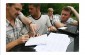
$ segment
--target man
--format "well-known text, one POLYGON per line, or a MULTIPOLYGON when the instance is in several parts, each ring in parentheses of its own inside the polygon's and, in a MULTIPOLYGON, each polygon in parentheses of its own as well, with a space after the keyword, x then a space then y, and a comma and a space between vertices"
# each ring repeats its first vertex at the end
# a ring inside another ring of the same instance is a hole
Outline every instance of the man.
MULTIPOLYGON (((6 51, 9 51, 10 50, 17 45, 24 43, 29 39, 28 31, 27 30, 22 23, 19 18, 20 16, 21 20, 23 17, 23 19, 27 17, 20 15, 20 11, 22 10, 22 4, 18 3, 7 3, 6 6, 6 51), (21 17, 22 17, 22 18, 21 19, 21 17)), ((29 21, 28 22, 31 27, 31 22, 28 18, 29 21)))
POLYGON ((29 4, 28 9, 29 7, 29 11, 31 15, 27 17, 32 21, 32 22, 38 25, 38 30, 37 28, 36 33, 39 33, 41 35, 46 33, 48 28, 49 31, 55 31, 56 29, 56 28, 52 26, 49 19, 46 15, 42 15, 40 11, 40 4, 29 4))
POLYGON ((73 25, 78 25, 78 22, 72 18, 71 17, 72 11, 74 13, 77 18, 78 21, 79 17, 78 12, 71 6, 67 6, 69 7, 64 7, 61 12, 61 16, 59 15, 56 16, 55 26, 58 28, 65 26, 68 24, 73 25))

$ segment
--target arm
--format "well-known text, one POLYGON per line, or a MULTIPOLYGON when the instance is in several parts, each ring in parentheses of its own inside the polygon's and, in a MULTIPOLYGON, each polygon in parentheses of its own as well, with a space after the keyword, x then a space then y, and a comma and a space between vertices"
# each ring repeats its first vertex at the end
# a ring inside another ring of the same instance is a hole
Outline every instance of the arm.
POLYGON ((24 16, 22 12, 20 12, 19 15, 19 17, 24 24, 29 25, 31 25, 29 24, 33 22, 28 18, 24 16))
POLYGON ((6 51, 8 51, 14 47, 14 46, 18 45, 17 40, 13 41, 7 44, 6 47, 6 51))
POLYGON ((68 24, 76 26, 78 25, 78 21, 77 21, 72 18, 68 19, 71 21, 69 21, 70 23, 68 24))
POLYGON ((59 14, 57 17, 56 15, 54 21, 54 25, 57 29, 58 28, 66 26, 66 24, 62 23, 61 22, 60 18, 61 18, 59 14))
POLYGON ((31 32, 33 35, 33 36, 37 35, 35 33, 36 28, 37 30, 37 25, 32 23, 32 21, 28 18, 23 15, 23 12, 22 14, 21 11, 19 16, 23 23, 29 27, 30 27, 31 32))
POLYGON ((67 6, 70 8, 71 8, 72 11, 77 18, 78 22, 79 20, 79 15, 77 11, 71 6, 67 6))
POLYGON ((67 25, 60 22, 56 21, 55 23, 55 27, 58 28, 66 26, 67 25))
POLYGON ((50 26, 49 28, 48 26, 48 31, 57 31, 57 30, 54 26, 50 26))
POLYGON ((27 41, 29 37, 28 35, 22 35, 22 37, 21 37, 16 40, 11 42, 6 45, 6 51, 8 51, 17 45, 22 44, 20 43, 25 43, 25 41, 27 41))
POLYGON ((56 31, 57 29, 53 26, 52 26, 48 17, 47 15, 47 20, 46 24, 48 28, 48 31, 56 31))
POLYGON ((72 23, 74 24, 73 25, 77 26, 78 24, 78 22, 76 21, 72 23))

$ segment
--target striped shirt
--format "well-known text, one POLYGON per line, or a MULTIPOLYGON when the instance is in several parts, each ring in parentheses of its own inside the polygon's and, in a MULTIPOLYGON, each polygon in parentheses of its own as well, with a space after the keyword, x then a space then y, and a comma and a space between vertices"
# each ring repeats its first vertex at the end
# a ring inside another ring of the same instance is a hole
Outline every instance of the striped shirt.
POLYGON ((15 23, 15 27, 12 26, 8 20, 6 20, 6 44, 17 39, 22 35, 29 33, 28 32, 26 28, 21 21, 17 18, 16 17, 15 23))

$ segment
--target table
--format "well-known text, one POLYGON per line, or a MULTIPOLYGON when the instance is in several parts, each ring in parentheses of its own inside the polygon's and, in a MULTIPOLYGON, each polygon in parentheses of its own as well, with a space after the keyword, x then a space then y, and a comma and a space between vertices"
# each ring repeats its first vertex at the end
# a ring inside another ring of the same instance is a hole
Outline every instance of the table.
MULTIPOLYGON (((70 35, 68 34, 70 39, 70 43, 67 48, 66 52, 74 52, 79 51, 79 35, 75 36, 76 35, 70 35)), ((12 50, 9 51, 18 52, 36 52, 33 48, 36 46, 28 46, 30 47, 26 46, 24 45, 26 44, 22 44, 20 45, 15 46, 12 50)), ((63 33, 65 32, 56 31, 58 32, 54 32, 57 33, 63 33)), ((70 30, 74 29, 72 28, 68 29, 70 30)), ((49 34, 51 32, 46 33, 49 34)), ((67 34, 66 32, 65 34, 67 34)), ((70 27, 70 26, 69 25, 69 27, 70 27)))

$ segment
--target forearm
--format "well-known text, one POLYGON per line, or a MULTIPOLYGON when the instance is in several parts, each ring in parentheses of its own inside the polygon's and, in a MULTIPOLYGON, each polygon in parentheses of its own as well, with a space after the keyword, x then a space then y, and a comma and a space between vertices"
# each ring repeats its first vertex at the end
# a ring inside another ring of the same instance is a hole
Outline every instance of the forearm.
POLYGON ((55 22, 55 27, 58 28, 66 26, 67 25, 59 22, 55 22))
POLYGON ((24 17, 21 18, 22 22, 27 25, 31 25, 30 24, 32 21, 28 18, 24 16, 24 17))
POLYGON ((70 8, 71 8, 72 11, 77 18, 78 22, 79 20, 79 13, 71 6, 67 6, 70 8))
POLYGON ((30 19, 23 15, 24 14, 20 12, 19 17, 24 24, 29 25, 30 25, 30 24, 32 21, 30 19))
POLYGON ((78 12, 74 9, 72 11, 75 15, 76 16, 78 21, 79 21, 79 16, 78 12))
POLYGON ((6 45, 6 51, 8 51, 17 45, 24 43, 29 39, 29 35, 27 34, 25 35, 23 35, 17 39, 11 42, 6 45))
POLYGON ((56 31, 57 30, 54 26, 50 26, 48 29, 48 31, 56 31))
POLYGON ((13 41, 7 44, 6 47, 6 51, 8 51, 17 45, 18 45, 17 40, 16 40, 14 41, 13 41))
POLYGON ((77 26, 78 24, 78 22, 73 22, 73 24, 71 25, 77 26))

